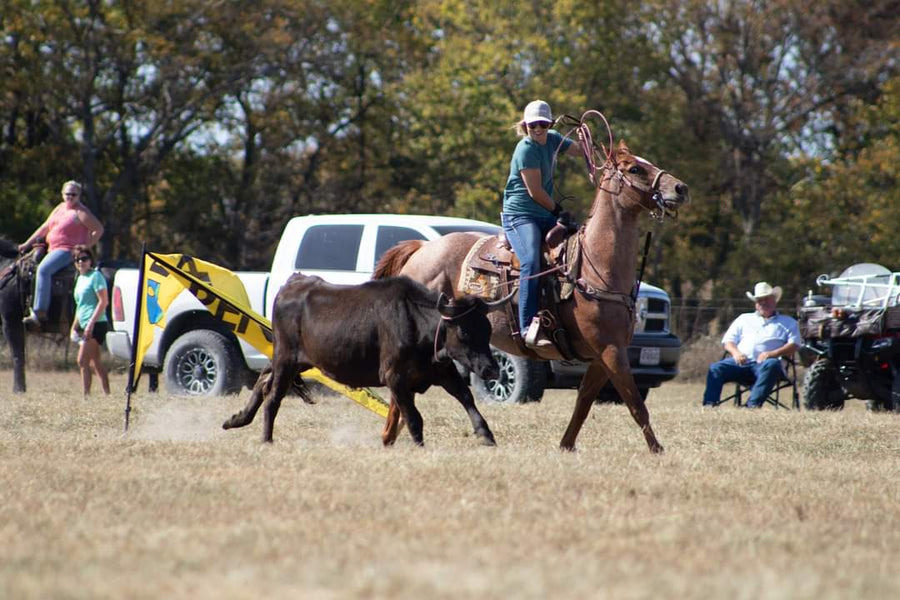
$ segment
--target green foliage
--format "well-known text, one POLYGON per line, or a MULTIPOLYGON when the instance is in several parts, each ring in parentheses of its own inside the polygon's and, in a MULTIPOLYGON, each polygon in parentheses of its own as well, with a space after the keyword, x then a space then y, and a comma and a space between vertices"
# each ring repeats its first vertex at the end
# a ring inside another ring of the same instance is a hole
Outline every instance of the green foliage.
POLYGON ((896 78, 884 85, 882 98, 874 105, 857 105, 853 120, 858 135, 853 144, 855 150, 832 162, 809 160, 799 165, 807 176, 780 199, 781 214, 785 217, 781 226, 772 228, 763 243, 773 251, 788 258, 794 266, 793 272, 786 274, 799 294, 813 286, 815 276, 821 273, 836 274, 852 264, 862 262, 880 263, 892 270, 900 270, 900 238, 897 225, 900 221, 900 188, 896 168, 900 161, 900 79, 896 78))
MULTIPOLYGON (((891 227, 897 216, 897 83, 882 84, 897 72, 900 18, 885 1, 859 5, 827 0, 813 6, 794 0, 713 3, 691 0, 526 3, 449 0, 267 0, 252 3, 175 1, 50 3, 7 0, 0 15, 0 235, 23 240, 47 215, 65 179, 84 181, 89 205, 107 226, 102 245, 105 256, 135 256, 143 239, 164 251, 188 251, 236 268, 265 269, 283 222, 293 214, 356 211, 454 214, 497 222, 518 120, 527 101, 546 99, 557 114, 602 110, 616 139, 689 183, 693 199, 674 224, 657 225, 646 277, 687 299, 739 297, 753 280, 774 279, 798 295, 820 274, 859 260, 880 260, 894 269, 898 243, 891 227)), ((556 179, 566 207, 584 220, 594 195, 580 159, 560 158, 556 179)), ((603 124, 592 118, 595 139, 607 143, 603 124)))

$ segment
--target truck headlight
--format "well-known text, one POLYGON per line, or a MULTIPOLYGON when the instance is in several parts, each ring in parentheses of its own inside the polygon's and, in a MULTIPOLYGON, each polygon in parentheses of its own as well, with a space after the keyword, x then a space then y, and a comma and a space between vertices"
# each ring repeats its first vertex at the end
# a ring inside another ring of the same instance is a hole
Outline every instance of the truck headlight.
POLYGON ((648 301, 647 297, 640 296, 636 299, 635 306, 635 316, 634 333, 642 333, 645 331, 645 327, 648 310, 648 301))

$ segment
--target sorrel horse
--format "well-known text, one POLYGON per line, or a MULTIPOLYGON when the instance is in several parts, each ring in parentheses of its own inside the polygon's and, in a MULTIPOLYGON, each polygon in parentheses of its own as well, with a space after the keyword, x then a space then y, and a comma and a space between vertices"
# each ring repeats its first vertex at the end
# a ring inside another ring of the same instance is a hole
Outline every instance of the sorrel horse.
MULTIPOLYGON (((622 141, 618 148, 606 156, 604 165, 596 168, 589 158, 593 181, 599 180, 590 215, 579 231, 582 259, 577 273, 569 273, 578 291, 557 307, 561 324, 568 331, 573 351, 589 364, 578 391, 574 412, 560 443, 561 449, 574 450, 576 438, 600 390, 610 379, 642 431, 651 451, 655 453, 663 450, 650 425, 649 414, 632 376, 627 355, 627 347, 633 335, 635 274, 639 243, 638 220, 644 211, 660 218, 677 213, 677 209, 689 200, 688 186, 672 175, 631 152, 622 141)), ((455 289, 468 252, 480 236, 467 233, 455 233, 430 242, 408 241, 395 246, 384 255, 376 268, 376 276, 406 275, 448 295, 460 295, 455 289)), ((492 326, 491 344, 509 353, 547 360, 563 358, 555 348, 528 355, 513 337, 505 311, 494 311, 489 314, 492 326)))

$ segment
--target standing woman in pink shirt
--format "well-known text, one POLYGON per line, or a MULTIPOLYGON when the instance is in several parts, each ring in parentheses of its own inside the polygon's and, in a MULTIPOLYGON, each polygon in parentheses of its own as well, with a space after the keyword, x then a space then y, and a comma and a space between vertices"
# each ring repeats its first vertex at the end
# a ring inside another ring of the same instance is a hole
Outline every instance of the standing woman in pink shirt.
POLYGON ((94 246, 103 234, 104 228, 99 221, 81 201, 82 185, 74 181, 68 181, 62 187, 63 202, 56 206, 48 218, 19 248, 20 252, 25 252, 39 238, 45 238, 48 248, 48 253, 38 265, 33 306, 23 321, 27 324, 37 324, 46 320, 50 299, 51 282, 53 274, 72 263, 72 251, 76 245, 94 246))

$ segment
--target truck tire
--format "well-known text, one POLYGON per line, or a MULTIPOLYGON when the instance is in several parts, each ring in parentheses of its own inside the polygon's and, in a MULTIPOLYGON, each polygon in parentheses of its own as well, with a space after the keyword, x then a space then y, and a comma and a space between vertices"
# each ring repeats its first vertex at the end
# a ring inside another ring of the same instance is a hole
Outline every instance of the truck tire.
POLYGON ((831 361, 826 359, 820 359, 815 362, 807 369, 802 385, 804 401, 804 407, 808 410, 842 410, 847 395, 841 387, 837 377, 837 372, 831 361))
POLYGON ((506 403, 511 404, 540 401, 543 395, 547 377, 547 367, 545 362, 539 361, 533 361, 526 358, 509 354, 496 349, 491 350, 500 367, 500 378, 495 380, 483 380, 472 373, 471 378, 471 384, 476 401, 481 402, 506 403))
POLYGON ((224 335, 212 330, 201 329, 186 332, 174 341, 166 354, 164 369, 164 376, 167 392, 176 395, 194 395, 213 396, 240 393, 244 382, 244 370, 238 349, 224 335))

